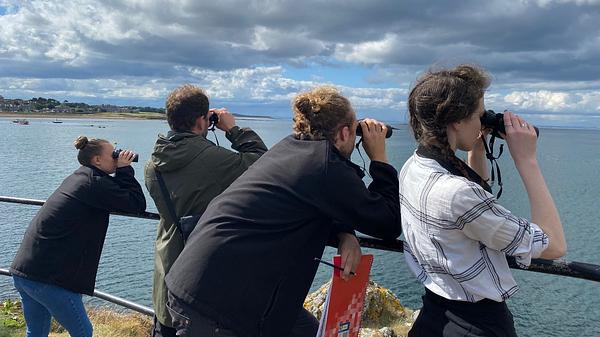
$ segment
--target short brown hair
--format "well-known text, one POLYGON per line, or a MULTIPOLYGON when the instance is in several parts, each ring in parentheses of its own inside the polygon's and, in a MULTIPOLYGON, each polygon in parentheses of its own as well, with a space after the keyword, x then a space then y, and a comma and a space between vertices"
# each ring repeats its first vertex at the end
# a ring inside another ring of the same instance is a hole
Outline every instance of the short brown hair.
POLYGON ((334 142, 335 134, 341 126, 351 126, 354 120, 353 110, 349 101, 346 97, 342 96, 336 88, 331 86, 320 86, 309 92, 299 93, 294 99, 292 103, 294 127, 293 128, 295 137, 299 139, 318 140, 326 139, 334 142))
POLYGON ((168 96, 166 102, 166 112, 168 124, 173 131, 190 131, 199 117, 207 115, 209 108, 209 101, 207 95, 202 89, 190 84, 185 84, 172 91, 168 96))
POLYGON ((79 150, 77 158, 80 164, 86 166, 91 166, 91 160, 94 156, 102 154, 102 148, 103 144, 108 144, 109 142, 103 139, 89 139, 84 136, 80 136, 73 142, 75 148, 79 150))

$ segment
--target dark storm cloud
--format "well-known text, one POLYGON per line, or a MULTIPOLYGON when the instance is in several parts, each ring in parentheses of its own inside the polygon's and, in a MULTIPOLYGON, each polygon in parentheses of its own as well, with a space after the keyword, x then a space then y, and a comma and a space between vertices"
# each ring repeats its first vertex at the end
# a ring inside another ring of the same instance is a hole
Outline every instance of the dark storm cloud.
POLYGON ((433 63, 477 61, 502 78, 533 80, 593 80, 600 71, 599 45, 600 39, 600 7, 583 1, 465 1, 461 2, 376 0, 372 1, 145 1, 111 1, 79 1, 80 10, 69 9, 72 3, 56 1, 51 5, 34 2, 24 3, 14 14, 15 18, 1 22, 11 28, 11 34, 0 34, 0 56, 5 64, 0 65, 0 76, 69 77, 75 78, 126 75, 130 76, 145 75, 166 76, 177 72, 180 65, 217 70, 241 68, 259 65, 282 64, 300 66, 305 62, 320 62, 334 56, 345 61, 368 64, 377 64, 381 67, 419 66, 424 68, 433 63), (380 41, 388 43, 375 59, 363 54, 361 45, 380 41), (56 43, 64 43, 65 55, 56 43), (67 17, 57 18, 62 12, 67 17))

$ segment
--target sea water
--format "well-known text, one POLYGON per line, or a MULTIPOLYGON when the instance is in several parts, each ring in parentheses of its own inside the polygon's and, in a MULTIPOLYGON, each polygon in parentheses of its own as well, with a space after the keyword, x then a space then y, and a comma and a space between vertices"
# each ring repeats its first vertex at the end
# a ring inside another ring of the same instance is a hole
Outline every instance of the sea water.
MULTIPOLYGON (((134 150, 140 154, 140 162, 133 164, 138 180, 143 184, 143 165, 149 157, 158 134, 168 132, 166 121, 128 120, 65 119, 62 124, 52 123, 53 119, 31 119, 28 126, 13 124, 10 119, 4 118, 0 120, 1 147, 0 152, 0 195, 44 200, 57 188, 64 178, 78 168, 73 140, 80 135, 107 139, 117 143, 117 147, 134 150)), ((572 129, 542 129, 538 145, 538 158, 549 188, 557 204, 567 237, 568 251, 567 260, 600 264, 600 232, 595 228, 600 227, 600 207, 598 201, 600 185, 600 130, 572 129)), ((600 336, 600 283, 572 278, 521 271, 513 271, 521 290, 508 301, 520 336, 600 336)), ((153 250, 157 221, 117 216, 112 216, 99 268, 96 287, 101 290, 151 307, 153 250)), ((420 307, 423 288, 407 268, 402 254, 376 250, 362 249, 375 255, 371 278, 396 293, 404 305, 416 309, 420 307)), ((0 268, 8 268, 17 250, 27 226, 39 208, 35 206, 0 203, 0 268)), ((505 152, 499 161, 505 190, 499 202, 519 216, 529 217, 528 198, 506 147, 505 152)), ((239 120, 238 125, 252 127, 270 147, 291 132, 291 120, 274 119, 270 120, 239 120)), ((415 149, 414 140, 405 125, 394 125, 399 128, 386 144, 389 160, 398 170, 415 149)), ((0 277, 0 299, 18 296, 9 277, 0 277)), ((313 284, 313 290, 328 280, 332 272, 330 267, 321 266, 313 284)), ((230 144, 219 130, 216 135, 221 146, 229 148, 230 144)), ((157 211, 145 188, 149 211, 157 211)), ((329 260, 336 250, 327 247, 324 259, 329 260)), ((352 160, 362 166, 363 162, 356 150, 352 160)), ((209 139, 215 141, 215 135, 209 134, 209 139)), ((104 303, 94 299, 93 303, 104 303)))

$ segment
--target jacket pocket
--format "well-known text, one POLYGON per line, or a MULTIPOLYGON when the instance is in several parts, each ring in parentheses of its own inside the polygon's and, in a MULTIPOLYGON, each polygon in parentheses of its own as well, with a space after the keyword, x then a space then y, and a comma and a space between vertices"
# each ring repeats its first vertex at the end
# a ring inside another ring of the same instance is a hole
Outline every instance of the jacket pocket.
POLYGON ((183 337, 188 336, 188 329, 192 323, 189 317, 182 314, 175 310, 167 303, 166 307, 169 313, 172 318, 172 323, 173 327, 177 332, 177 336, 183 337))
POLYGON ((259 329, 260 336, 262 336, 263 328, 266 321, 272 312, 273 310, 279 294, 284 278, 281 278, 277 283, 272 293, 270 298, 269 303, 262 316, 259 329))

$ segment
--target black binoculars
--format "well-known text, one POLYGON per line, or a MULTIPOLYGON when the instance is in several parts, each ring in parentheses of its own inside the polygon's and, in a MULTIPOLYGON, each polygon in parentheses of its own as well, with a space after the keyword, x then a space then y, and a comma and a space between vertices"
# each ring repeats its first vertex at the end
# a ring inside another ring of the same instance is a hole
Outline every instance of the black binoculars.
POLYGON ((214 125, 218 124, 219 118, 217 114, 218 113, 212 113, 209 118, 209 123, 210 125, 214 125))
MULTIPOLYGON (((483 128, 490 129, 492 130, 492 135, 499 138, 504 139, 501 134, 506 134, 506 132, 503 117, 503 113, 496 113, 492 110, 486 110, 484 114, 481 118, 481 123, 483 128)), ((537 127, 533 126, 535 130, 538 137, 539 137, 539 130, 537 127)))
MULTIPOLYGON (((120 149, 115 149, 112 154, 112 156, 115 160, 116 159, 120 156, 118 155, 124 150, 120 149)), ((134 154, 133 160, 131 161, 135 162, 138 162, 139 157, 138 154, 134 154)))
MULTIPOLYGON (((386 132, 386 138, 390 138, 393 132, 393 127, 389 125, 386 124, 387 131, 386 132)), ((359 124, 357 125, 356 134, 358 136, 362 136, 362 127, 360 123, 361 120, 359 120, 359 124)))

